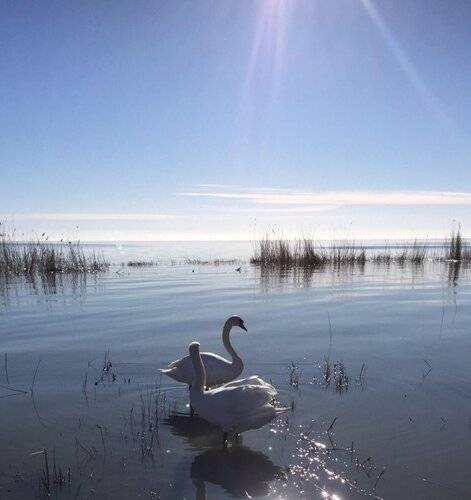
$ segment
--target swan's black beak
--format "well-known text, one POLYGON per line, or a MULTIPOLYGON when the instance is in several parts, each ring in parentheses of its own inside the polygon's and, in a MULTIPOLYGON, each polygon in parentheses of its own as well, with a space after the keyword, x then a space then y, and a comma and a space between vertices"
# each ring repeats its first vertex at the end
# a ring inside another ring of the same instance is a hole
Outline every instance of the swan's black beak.
POLYGON ((249 332, 248 331, 244 324, 243 323, 239 325, 241 329, 242 328, 245 332, 249 332))

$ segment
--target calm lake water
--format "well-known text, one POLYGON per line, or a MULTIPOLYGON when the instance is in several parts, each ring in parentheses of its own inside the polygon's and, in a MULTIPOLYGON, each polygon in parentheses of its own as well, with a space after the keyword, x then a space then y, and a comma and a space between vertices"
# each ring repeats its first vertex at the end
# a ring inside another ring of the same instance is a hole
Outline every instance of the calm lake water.
POLYGON ((217 265, 183 264, 184 258, 247 258, 252 247, 246 243, 172 243, 92 247, 100 250, 116 264, 104 274, 40 279, 0 278, 0 498, 40 498, 45 495, 44 458, 43 448, 47 451, 52 498, 146 499, 301 498, 355 499, 365 497, 393 499, 471 498, 471 327, 471 284, 469 271, 446 263, 426 262, 420 266, 374 265, 307 272, 265 273, 247 263, 217 265), (293 408, 273 425, 243 435, 240 443, 222 451, 220 431, 198 419, 188 419, 188 389, 158 375, 158 368, 187 353, 188 343, 199 340, 203 349, 224 354, 220 334, 225 318, 236 313, 244 319, 250 332, 233 331, 231 341, 245 362, 244 376, 257 374, 276 385, 281 402, 293 408), (161 259, 158 266, 134 269, 119 264, 131 259, 161 259), (53 484, 61 468, 65 484, 53 484))

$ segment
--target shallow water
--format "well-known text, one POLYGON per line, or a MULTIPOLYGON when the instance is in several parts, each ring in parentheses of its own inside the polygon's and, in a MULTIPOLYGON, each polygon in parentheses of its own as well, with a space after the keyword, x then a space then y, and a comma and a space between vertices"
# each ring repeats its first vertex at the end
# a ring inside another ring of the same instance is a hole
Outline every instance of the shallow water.
MULTIPOLYGON (((426 262, 423 266, 385 267, 374 265, 308 272, 263 273, 244 262, 240 273, 231 265, 171 265, 167 262, 156 267, 129 268, 116 265, 104 274, 31 280, 0 279, 0 449, 0 498, 31 498, 45 494, 45 486, 40 484, 45 454, 31 454, 47 448, 53 498, 231 498, 263 497, 291 499, 304 498, 463 498, 471 496, 471 413, 469 352, 471 347, 471 289, 468 269, 450 274, 448 264, 426 262), (259 431, 244 433, 242 442, 222 451, 220 432, 203 421, 187 418, 188 389, 158 375, 157 368, 186 353, 188 344, 197 338, 204 349, 222 353, 220 330, 227 315, 238 314, 246 321, 250 333, 233 332, 233 344, 245 362, 245 375, 257 374, 277 385, 282 403, 292 407, 286 417, 259 431), (65 474, 65 485, 53 485, 53 449, 56 456, 56 474, 60 466, 65 474), (329 359, 332 375, 328 383, 325 379, 325 360, 329 359), (103 373, 105 352, 112 366, 103 373), (332 373, 336 363, 337 385, 332 373)), ((247 247, 234 248, 222 245, 179 252, 178 257, 244 257, 247 247)), ((112 248, 114 262, 153 257, 154 248, 112 248)))

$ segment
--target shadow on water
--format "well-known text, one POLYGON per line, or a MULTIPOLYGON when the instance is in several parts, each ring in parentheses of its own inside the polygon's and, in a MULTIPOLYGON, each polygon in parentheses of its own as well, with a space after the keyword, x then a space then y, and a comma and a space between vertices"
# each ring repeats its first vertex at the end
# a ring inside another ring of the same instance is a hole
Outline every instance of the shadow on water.
POLYGON ((171 413, 168 417, 164 419, 164 425, 169 426, 173 435, 184 438, 186 443, 192 448, 199 449, 204 448, 221 446, 222 440, 222 435, 220 429, 197 416, 191 417, 187 415, 179 413, 171 413))
POLYGON ((206 499, 206 483, 208 482, 223 488, 226 493, 236 498, 249 498, 253 496, 267 496, 270 492, 270 484, 273 480, 284 477, 283 468, 273 464, 269 458, 261 452, 252 450, 241 444, 241 437, 238 444, 225 449, 221 448, 222 438, 220 429, 197 416, 191 417, 187 415, 178 413, 172 413, 164 420, 164 424, 169 426, 173 435, 184 438, 186 442, 194 449, 207 449, 193 459, 190 475, 196 491, 196 500, 206 499))
POLYGON ((270 493, 270 483, 274 480, 284 477, 282 468, 273 464, 271 460, 261 452, 252 450, 244 446, 236 446, 225 449, 210 449, 195 457, 191 467, 191 478, 196 490, 196 500, 206 499, 206 487, 204 483, 208 482, 222 487, 226 493, 236 498, 246 498, 266 496, 270 493))

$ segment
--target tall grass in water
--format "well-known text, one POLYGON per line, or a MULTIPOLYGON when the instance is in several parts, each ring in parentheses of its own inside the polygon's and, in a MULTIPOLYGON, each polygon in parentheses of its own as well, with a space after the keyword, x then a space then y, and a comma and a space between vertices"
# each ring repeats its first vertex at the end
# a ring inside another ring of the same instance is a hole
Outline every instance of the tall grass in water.
POLYGON ((271 239, 268 235, 257 242, 251 263, 264 267, 286 268, 293 267, 316 268, 328 265, 336 266, 345 265, 364 265, 367 261, 387 265, 394 263, 401 265, 406 263, 421 265, 427 260, 440 261, 446 260, 456 262, 471 262, 471 246, 462 237, 460 228, 452 234, 441 250, 434 252, 427 245, 416 240, 413 244, 400 250, 396 250, 389 248, 380 251, 368 250, 352 242, 347 242, 340 244, 334 242, 331 246, 325 247, 314 240, 305 238, 292 241, 284 239, 271 239))
POLYGON ((471 249, 469 245, 464 242, 462 237, 460 228, 458 228, 457 232, 452 232, 448 246, 446 258, 453 261, 471 261, 471 249))
POLYGON ((1 231, 0 236, 0 273, 7 274, 32 274, 97 272, 106 270, 109 266, 103 256, 93 253, 86 255, 80 243, 67 242, 51 243, 44 234, 41 238, 24 242, 16 240, 13 236, 1 231))
POLYGON ((399 252, 395 253, 389 249, 383 252, 371 255, 371 260, 376 263, 388 265, 393 262, 403 266, 406 262, 414 264, 422 264, 428 257, 428 249, 426 245, 422 244, 415 240, 412 246, 405 248, 399 252))
POLYGON ((315 240, 305 238, 295 240, 291 243, 289 240, 277 239, 271 239, 268 236, 258 241, 254 255, 251 259, 252 264, 263 266, 286 267, 298 266, 301 267, 321 267, 326 265, 357 264, 361 265, 365 263, 367 259, 365 249, 357 245, 353 242, 340 245, 333 245, 330 247, 323 247, 317 244, 315 240))
POLYGON ((296 248, 292 250, 288 241, 280 239, 272 240, 267 236, 258 242, 258 249, 251 260, 252 263, 264 265, 272 265, 289 266, 294 264, 295 256, 299 250, 296 248))

